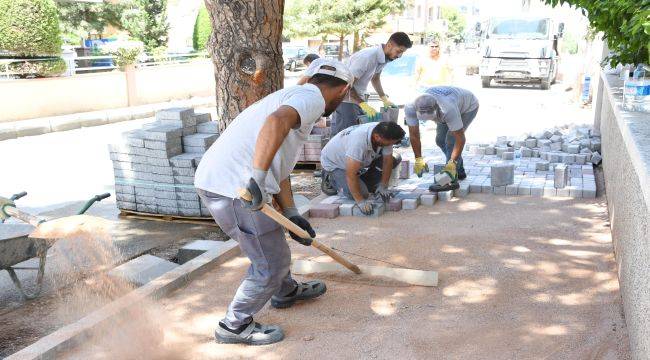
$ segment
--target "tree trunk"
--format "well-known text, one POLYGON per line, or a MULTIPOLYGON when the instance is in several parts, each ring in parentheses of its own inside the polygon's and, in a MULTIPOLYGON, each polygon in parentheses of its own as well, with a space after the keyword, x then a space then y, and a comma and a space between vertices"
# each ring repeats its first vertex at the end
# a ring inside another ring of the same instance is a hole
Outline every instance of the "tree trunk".
POLYGON ((360 46, 360 37, 359 30, 355 30, 353 34, 353 53, 355 53, 359 50, 360 46))
POLYGON ((338 60, 341 61, 342 61, 343 57, 343 51, 344 39, 345 35, 344 34, 340 34, 339 37, 339 47, 338 60))
POLYGON ((224 130, 227 126, 239 113, 252 104, 267 95, 282 88, 284 75, 281 42, 283 23, 284 0, 204 0, 210 15, 213 31, 208 44, 208 49, 211 54, 215 70, 217 116, 220 130, 224 130))

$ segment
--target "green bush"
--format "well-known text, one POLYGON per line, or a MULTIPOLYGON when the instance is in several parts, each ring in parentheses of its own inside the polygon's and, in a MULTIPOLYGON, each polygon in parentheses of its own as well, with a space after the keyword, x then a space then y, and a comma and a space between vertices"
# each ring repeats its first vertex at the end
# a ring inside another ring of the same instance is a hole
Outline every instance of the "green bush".
POLYGON ((62 58, 53 58, 51 59, 37 59, 11 63, 9 66, 9 71, 20 77, 49 77, 58 76, 64 73, 68 67, 62 58))
POLYGON ((578 50, 578 42, 575 35, 573 33, 567 32, 566 32, 561 42, 561 52, 572 54, 572 55, 577 54, 578 50))
POLYGON ((7 51, 18 56, 29 57, 51 55, 57 55, 61 53, 61 44, 58 15, 56 6, 53 0, 0 0, 0 50, 7 51))
POLYGON ((113 54, 115 57, 115 62, 118 67, 123 70, 126 66, 135 64, 137 62, 137 58, 142 51, 140 48, 134 48, 120 48, 116 50, 113 54))
POLYGON ((208 41, 211 35, 212 27, 209 15, 204 5, 200 9, 196 19, 193 35, 193 46, 195 50, 200 51, 205 50, 208 41))

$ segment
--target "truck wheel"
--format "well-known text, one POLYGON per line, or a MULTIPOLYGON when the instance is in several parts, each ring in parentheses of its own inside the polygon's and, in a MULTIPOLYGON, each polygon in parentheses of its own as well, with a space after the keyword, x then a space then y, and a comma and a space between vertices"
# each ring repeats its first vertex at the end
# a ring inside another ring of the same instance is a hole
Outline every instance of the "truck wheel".
POLYGON ((492 81, 491 77, 481 77, 482 83, 482 87, 484 88, 488 88, 490 87, 491 79, 492 81))
POLYGON ((550 89, 551 79, 549 78, 545 79, 544 78, 541 82, 541 89, 544 90, 548 90, 550 89))

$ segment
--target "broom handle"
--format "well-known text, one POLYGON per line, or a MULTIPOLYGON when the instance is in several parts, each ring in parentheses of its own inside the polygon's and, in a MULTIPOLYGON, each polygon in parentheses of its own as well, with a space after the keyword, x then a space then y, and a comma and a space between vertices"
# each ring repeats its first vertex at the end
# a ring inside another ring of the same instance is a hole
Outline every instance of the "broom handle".
MULTIPOLYGON (((359 267, 342 257, 329 247, 312 238, 306 231, 295 224, 277 211, 269 205, 265 203, 261 211, 268 216, 290 231, 296 234, 300 237, 310 239, 312 240, 312 246, 329 256, 334 260, 356 274, 361 274, 359 267)), ((239 189, 240 197, 245 200, 251 199, 251 197, 247 190, 243 189, 239 189)))
POLYGON ((13 206, 7 206, 3 209, 7 214, 33 226, 38 227, 44 220, 38 218, 28 213, 22 211, 13 206))

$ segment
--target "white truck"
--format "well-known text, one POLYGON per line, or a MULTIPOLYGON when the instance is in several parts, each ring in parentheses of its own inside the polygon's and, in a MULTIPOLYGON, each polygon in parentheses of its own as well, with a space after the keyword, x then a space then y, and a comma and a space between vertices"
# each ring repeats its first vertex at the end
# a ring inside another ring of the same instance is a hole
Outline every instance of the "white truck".
POLYGON ((552 18, 546 17, 508 17, 506 18, 493 18, 489 20, 486 27, 482 33, 482 44, 481 53, 483 57, 479 69, 479 74, 484 88, 488 88, 493 80, 500 83, 539 84, 543 90, 549 89, 551 84, 555 82, 557 76, 559 59, 558 43, 563 34, 564 24, 556 25, 552 18))

